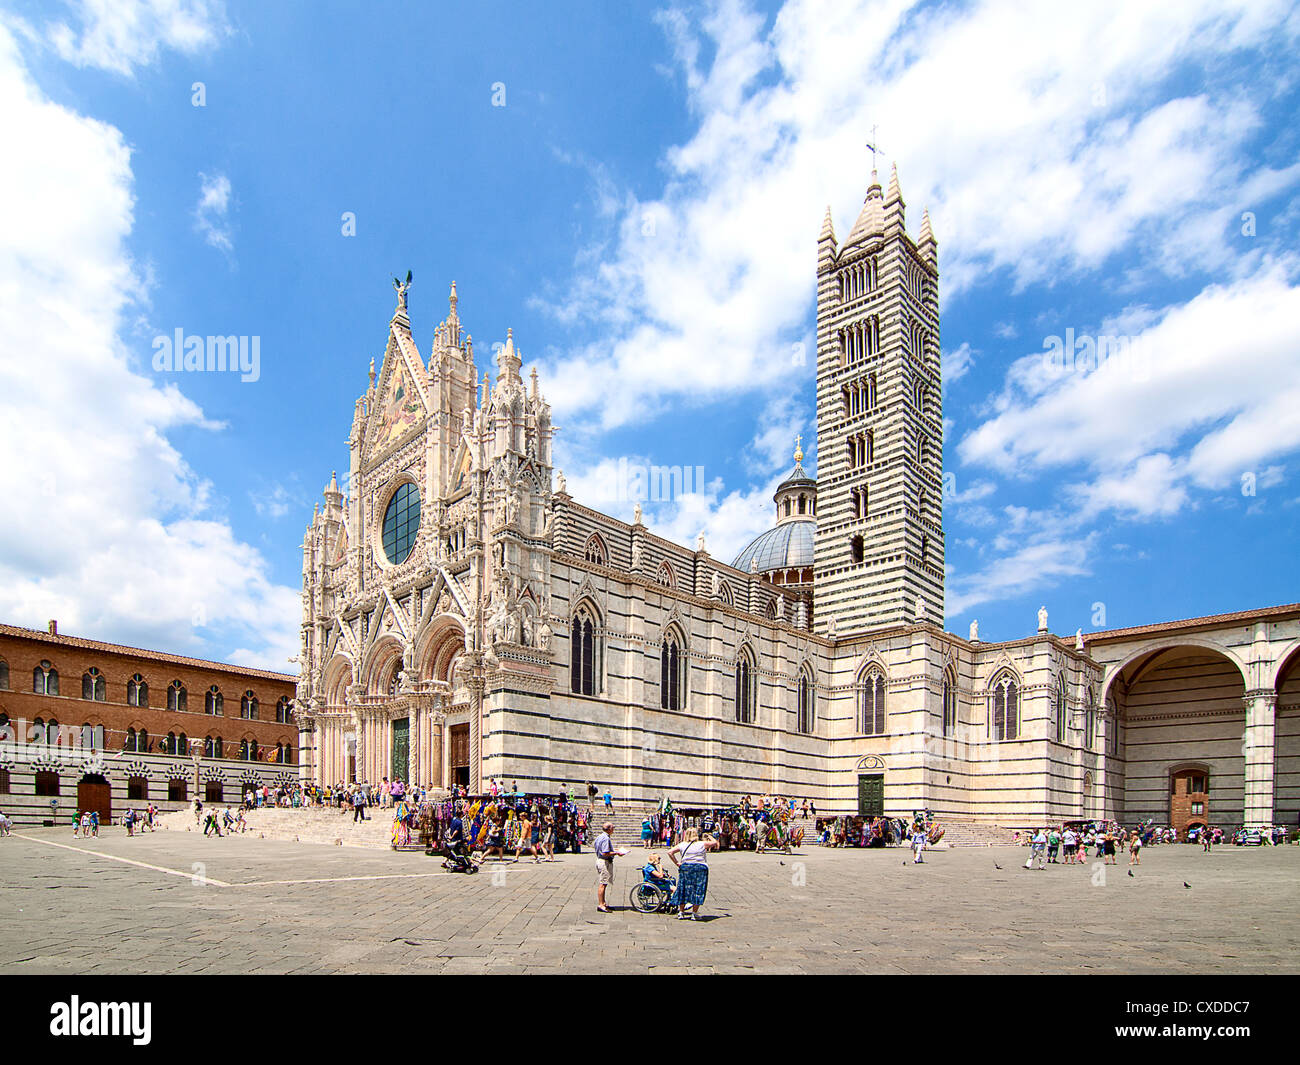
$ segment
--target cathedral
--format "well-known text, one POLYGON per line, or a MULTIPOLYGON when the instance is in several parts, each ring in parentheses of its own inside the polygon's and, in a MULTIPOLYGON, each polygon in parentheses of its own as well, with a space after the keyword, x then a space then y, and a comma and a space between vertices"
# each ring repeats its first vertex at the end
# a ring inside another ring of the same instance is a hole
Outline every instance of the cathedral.
POLYGON ((773 525, 730 562, 654 534, 637 510, 631 524, 582 505, 553 466, 551 409, 510 330, 480 381, 454 284, 427 358, 414 340, 402 281, 379 369, 355 404, 344 488, 333 475, 303 540, 302 646, 296 707, 303 778, 324 784, 388 778, 482 793, 490 777, 518 784, 521 792, 549 793, 591 781, 635 809, 669 796, 678 807, 717 807, 766 793, 814 799, 819 811, 903 814, 925 807, 944 819, 1014 826, 1101 816, 1188 824, 1294 823, 1300 806, 1300 604, 1063 638, 1049 632, 1045 608, 1024 638, 992 643, 944 631, 943 433, 938 300, 938 247, 927 213, 911 236, 896 170, 884 189, 873 174, 861 211, 841 242, 828 209, 816 243, 817 473, 805 471, 801 449, 774 496, 773 525))

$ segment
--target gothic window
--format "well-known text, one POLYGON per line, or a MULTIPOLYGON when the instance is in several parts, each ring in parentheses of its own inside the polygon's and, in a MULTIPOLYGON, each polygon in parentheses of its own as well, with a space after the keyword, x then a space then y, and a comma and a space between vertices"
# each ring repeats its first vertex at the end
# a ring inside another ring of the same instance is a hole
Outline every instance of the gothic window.
POLYGON ((82 683, 82 697, 85 700, 106 702, 106 680, 97 668, 92 667, 87 673, 83 674, 82 683))
POLYGON ((947 737, 955 733, 957 721, 956 686, 955 676, 949 668, 944 674, 942 688, 942 736, 947 737))
POLYGON ((58 696, 59 692, 58 672, 51 665, 48 661, 43 661, 33 671, 33 690, 34 694, 58 696))
POLYGON ((248 760, 248 739, 241 739, 239 744, 238 755, 239 760, 244 761, 248 760))
POLYGON ((240 714, 241 718, 249 720, 257 720, 259 712, 259 703, 252 690, 248 690, 241 697, 240 714))
POLYGON ((664 636, 661 646, 661 708, 669 710, 681 710, 685 707, 687 683, 687 657, 684 647, 684 641, 679 631, 670 628, 664 636))
POLYGON ((866 486, 860 486, 850 489, 850 496, 853 516, 855 520, 862 520, 867 517, 868 509, 868 490, 866 486))
POLYGON ((148 753, 151 748, 149 737, 146 729, 141 728, 138 732, 136 738, 136 751, 143 753, 148 753))
POLYGON ((130 678, 127 685, 127 702, 129 706, 148 707, 148 686, 141 675, 137 673, 130 678))
POLYGON ((294 754, 292 745, 290 743, 286 743, 283 748, 282 759, 283 764, 294 764, 294 754))
POLYGON ((44 728, 44 739, 46 744, 50 746, 57 745, 60 738, 61 728, 57 719, 51 718, 44 728))
POLYGON ((178 748, 177 738, 174 732, 169 732, 163 742, 163 753, 169 755, 176 755, 178 748))
POLYGON ((729 607, 733 606, 733 598, 730 586, 724 582, 719 586, 719 599, 724 605, 729 607))
POLYGON ((214 737, 213 748, 213 757, 218 758, 224 757, 223 748, 224 747, 223 740, 221 736, 214 737))
POLYGON ((991 735, 995 742, 1011 741, 1018 738, 1020 718, 1019 690, 1014 677, 1010 672, 1004 672, 995 681, 992 687, 990 699, 990 713, 991 735))
POLYGON ((1061 673, 1054 690, 1054 711, 1055 739, 1058 744, 1066 742, 1067 726, 1067 691, 1065 675, 1061 673))
POLYGON ((914 405, 919 413, 924 413, 925 405, 925 393, 926 391, 924 382, 918 379, 914 383, 914 405))
POLYGON ((1084 749, 1092 749, 1096 741, 1096 722, 1097 716, 1093 691, 1089 688, 1086 697, 1084 749))
POLYGON ((224 699, 217 686, 213 684, 205 695, 205 713, 212 715, 219 716, 223 715, 224 699))
POLYGON ((215 758, 215 750, 213 737, 209 735, 204 738, 204 756, 207 758, 215 758))
POLYGON ((420 514, 420 495, 416 485, 408 481, 400 485, 387 504, 382 523, 382 540, 384 552, 389 562, 397 565, 407 560, 414 545, 419 526, 420 514))
POLYGON ((886 712, 886 683, 883 674, 874 667, 869 667, 859 674, 857 685, 858 719, 858 732, 864 735, 885 735, 887 723, 886 712))
POLYGON ((184 713, 187 709, 187 690, 179 680, 174 680, 168 688, 167 705, 168 710, 184 713))
POLYGON ((671 566, 667 562, 663 562, 659 568, 656 580, 658 584, 666 588, 671 589, 675 589, 675 580, 671 566))
POLYGON ((577 694, 594 695, 598 689, 597 676, 599 661, 597 650, 597 636, 598 620, 593 610, 584 604, 578 608, 572 620, 571 635, 571 691, 577 694))
POLYGON ((865 557, 864 546, 864 538, 859 534, 850 538, 850 551, 851 559, 854 564, 858 564, 863 562, 865 557))
POLYGON ((249 761, 257 761, 259 756, 258 745, 256 739, 250 739, 248 743, 249 761))
POLYGON ((93 725, 84 722, 81 731, 81 744, 84 749, 99 750, 104 750, 104 728, 103 724, 93 725))
POLYGON ((877 376, 874 372, 868 375, 867 384, 867 409, 874 409, 877 404, 877 376))
POLYGON ((747 647, 742 649, 735 666, 735 711, 736 721, 743 724, 754 724, 756 717, 757 689, 757 676, 753 658, 747 647))
POLYGON ((4 660, 0 658, 0 690, 9 690, 10 686, 10 676, 8 663, 4 660))
POLYGON ((584 557, 588 562, 600 565, 608 565, 608 554, 604 542, 598 534, 593 534, 587 541, 584 551, 584 557))
POLYGON ((924 435, 918 433, 916 441, 916 463, 918 467, 924 465, 926 449, 926 441, 924 435))
POLYGON ((797 731, 802 734, 810 734, 814 731, 815 719, 815 684, 807 666, 799 674, 797 698, 797 731))
POLYGON ((277 701, 276 708, 276 723, 286 724, 290 722, 291 706, 290 700, 287 696, 283 696, 277 701))

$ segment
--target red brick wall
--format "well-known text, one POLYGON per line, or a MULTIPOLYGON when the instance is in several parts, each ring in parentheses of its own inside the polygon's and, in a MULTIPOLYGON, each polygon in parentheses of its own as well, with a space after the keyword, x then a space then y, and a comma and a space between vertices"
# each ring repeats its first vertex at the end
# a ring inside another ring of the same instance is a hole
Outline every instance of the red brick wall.
POLYGON ((297 727, 291 715, 288 725, 275 722, 276 704, 283 695, 293 700, 295 687, 292 678, 212 664, 172 662, 144 651, 87 648, 56 639, 0 633, 0 658, 9 666, 9 690, 0 691, 0 709, 16 724, 20 719, 30 725, 37 718, 57 720, 61 729, 103 725, 106 751, 122 750, 127 728, 147 729, 152 753, 162 754, 161 740, 170 732, 193 739, 222 736, 225 760, 237 762, 240 740, 256 740, 261 763, 278 743, 292 747, 294 765, 299 761, 297 727), (33 694, 33 670, 44 659, 59 672, 59 697, 33 694), (107 702, 82 700, 82 677, 93 665, 105 677, 107 702), (138 672, 148 685, 148 708, 127 705, 127 681, 138 672), (188 689, 188 712, 167 711, 167 689, 177 679, 188 689), (223 717, 204 714, 205 692, 215 683, 224 697, 223 717), (240 698, 249 689, 259 700, 259 721, 240 719, 240 698))

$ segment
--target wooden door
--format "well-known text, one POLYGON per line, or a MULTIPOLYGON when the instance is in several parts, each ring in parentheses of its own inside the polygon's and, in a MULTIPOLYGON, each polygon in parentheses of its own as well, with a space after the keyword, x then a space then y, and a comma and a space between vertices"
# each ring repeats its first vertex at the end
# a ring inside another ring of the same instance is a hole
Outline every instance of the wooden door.
POLYGON ((109 825, 111 817, 111 788, 107 780, 99 775, 89 775, 82 778, 78 784, 77 799, 77 811, 98 811, 100 825, 109 825))

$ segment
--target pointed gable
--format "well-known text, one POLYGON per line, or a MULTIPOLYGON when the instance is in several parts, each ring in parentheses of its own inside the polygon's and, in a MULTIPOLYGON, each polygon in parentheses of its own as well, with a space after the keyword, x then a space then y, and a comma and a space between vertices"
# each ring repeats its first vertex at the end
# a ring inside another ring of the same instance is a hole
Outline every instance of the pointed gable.
POLYGON ((365 460, 370 461, 384 454, 424 425, 429 411, 428 399, 425 391, 424 368, 417 348, 403 318, 395 317, 391 325, 382 368, 376 388, 376 399, 370 409, 366 437, 365 460))

